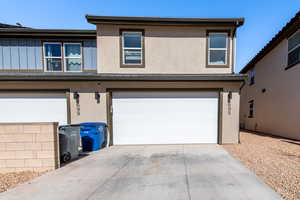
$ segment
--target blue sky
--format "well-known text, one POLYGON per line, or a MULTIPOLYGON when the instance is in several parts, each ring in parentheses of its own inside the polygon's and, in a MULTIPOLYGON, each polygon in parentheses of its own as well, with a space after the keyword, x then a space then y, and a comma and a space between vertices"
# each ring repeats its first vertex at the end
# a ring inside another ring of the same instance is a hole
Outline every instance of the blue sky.
POLYGON ((78 29, 95 29, 94 25, 88 24, 85 19, 85 14, 123 16, 187 17, 245 17, 245 24, 238 30, 237 41, 237 72, 272 38, 300 9, 300 0, 294 0, 277 0, 217 0, 146 0, 148 1, 140 0, 25 0, 1 0, 0 13, 0 22, 5 23, 14 24, 18 22, 25 26, 37 28, 55 28, 78 29))

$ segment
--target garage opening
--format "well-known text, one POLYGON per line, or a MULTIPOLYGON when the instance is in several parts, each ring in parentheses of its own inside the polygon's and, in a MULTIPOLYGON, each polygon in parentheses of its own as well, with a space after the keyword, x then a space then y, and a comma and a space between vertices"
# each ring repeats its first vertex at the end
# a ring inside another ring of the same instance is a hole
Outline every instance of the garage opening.
POLYGON ((43 122, 59 122, 60 125, 67 124, 67 104, 66 95, 63 93, 0 93, 0 123, 10 123, 43 122))
POLYGON ((112 92, 112 102, 113 114, 112 118, 113 126, 113 142, 115 145, 146 144, 182 144, 205 143, 218 143, 218 92, 163 92, 112 92))

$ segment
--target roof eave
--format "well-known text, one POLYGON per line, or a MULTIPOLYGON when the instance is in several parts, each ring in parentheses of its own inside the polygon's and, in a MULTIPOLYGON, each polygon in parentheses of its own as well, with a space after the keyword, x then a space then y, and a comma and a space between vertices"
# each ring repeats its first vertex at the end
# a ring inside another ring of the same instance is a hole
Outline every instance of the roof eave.
POLYGON ((112 16, 102 16, 86 15, 86 18, 89 23, 96 24, 100 24, 98 23, 105 24, 143 24, 176 25, 202 25, 223 26, 232 26, 237 27, 243 25, 244 21, 244 18, 171 18, 149 17, 134 17, 112 16))
POLYGON ((1 29, 0 27, 0 37, 13 37, 17 36, 30 37, 86 37, 91 38, 95 37, 96 39, 96 30, 85 30, 73 29, 75 30, 69 29, 24 29, 1 29))
POLYGON ((275 47, 284 39, 287 38, 293 34, 296 30, 300 28, 300 11, 280 30, 258 53, 257 53, 240 72, 241 73, 246 73, 253 68, 256 64, 258 62, 275 47))
POLYGON ((61 81, 72 81, 76 80, 81 81, 244 81, 246 77, 245 75, 237 74, 214 74, 216 75, 208 74, 201 74, 196 75, 192 74, 135 74, 108 74, 86 73, 79 74, 77 73, 66 73, 62 74, 45 72, 37 73, 33 73, 7 72, 5 73, 0 73, 0 81, 61 81))

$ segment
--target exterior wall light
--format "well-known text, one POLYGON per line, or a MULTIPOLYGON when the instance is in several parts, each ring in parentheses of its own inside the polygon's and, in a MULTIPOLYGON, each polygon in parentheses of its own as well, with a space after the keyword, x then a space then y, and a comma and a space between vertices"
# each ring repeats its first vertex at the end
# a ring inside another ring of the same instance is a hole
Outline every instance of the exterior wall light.
POLYGON ((79 98, 80 96, 78 92, 74 92, 73 97, 75 99, 77 104, 79 103, 79 98))
POLYGON ((99 92, 95 92, 95 98, 98 104, 100 103, 100 96, 99 92))

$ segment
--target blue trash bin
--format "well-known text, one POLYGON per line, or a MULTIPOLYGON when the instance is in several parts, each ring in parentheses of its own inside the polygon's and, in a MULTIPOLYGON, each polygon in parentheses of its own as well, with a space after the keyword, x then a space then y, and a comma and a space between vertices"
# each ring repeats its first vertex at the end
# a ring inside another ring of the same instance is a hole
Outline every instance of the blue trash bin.
POLYGON ((80 126, 80 133, 82 144, 82 150, 85 151, 96 151, 102 148, 103 144, 106 142, 107 126, 105 123, 97 122, 94 122, 90 123, 81 123, 80 126))

